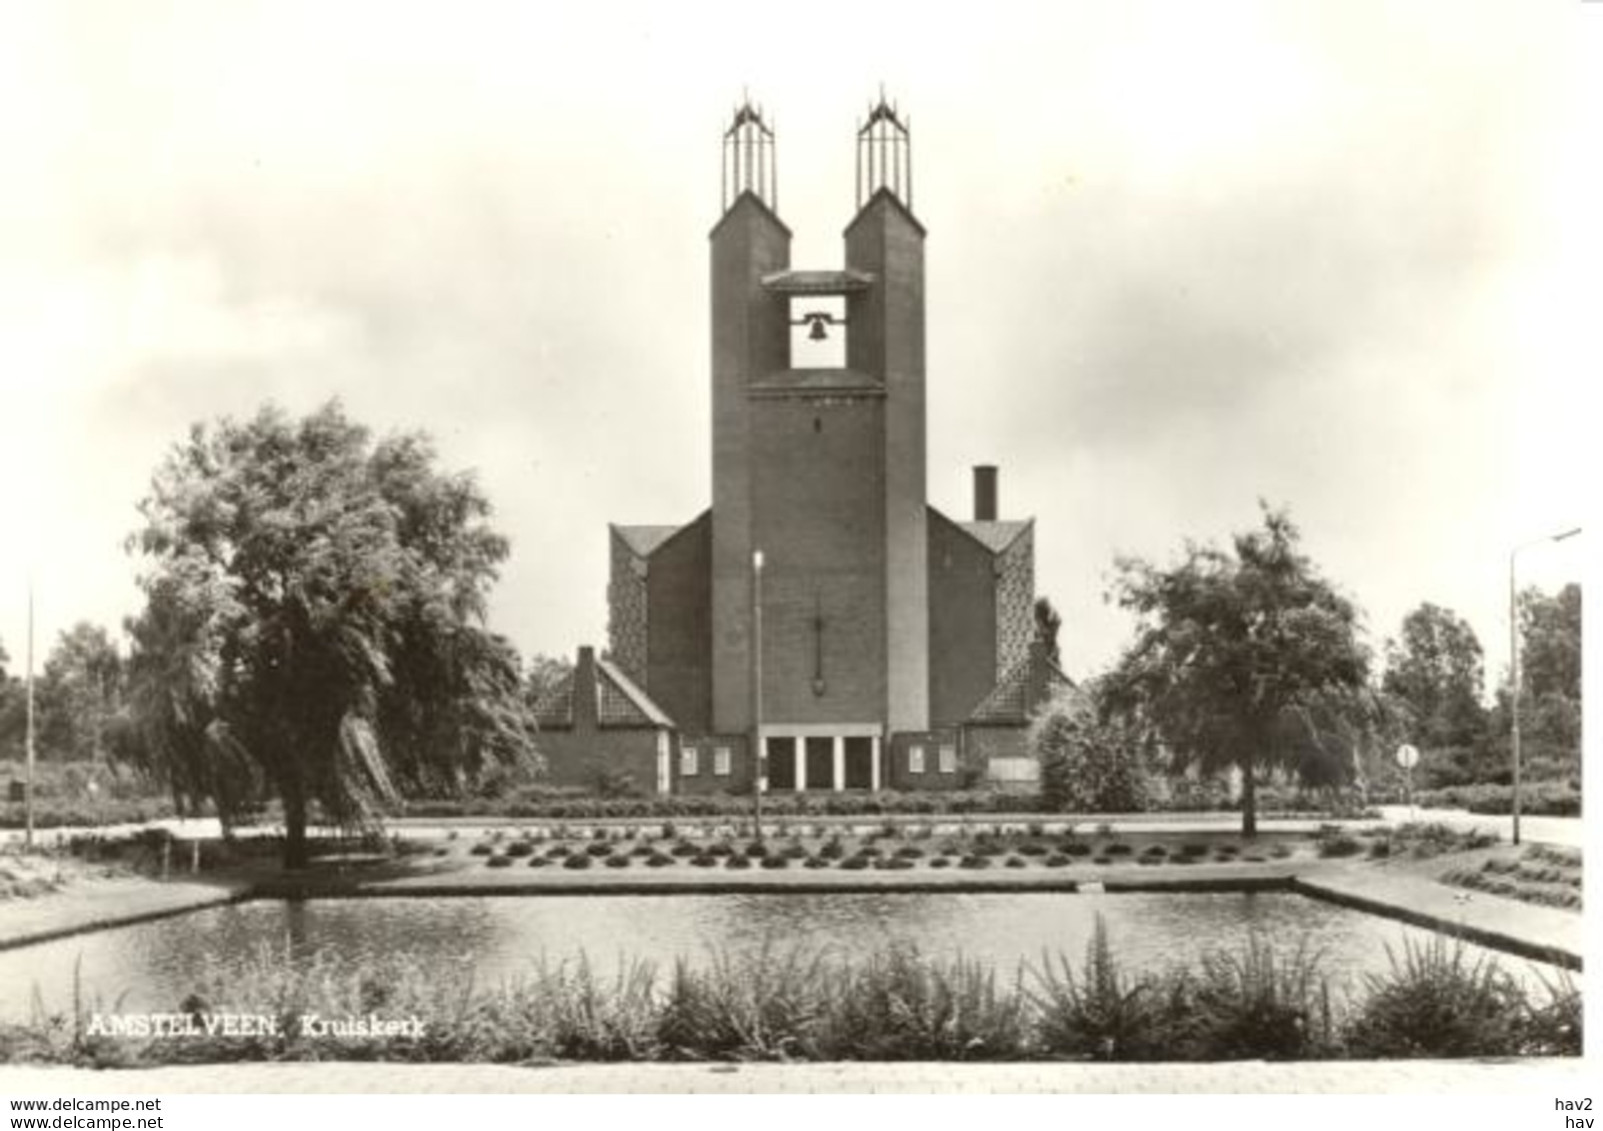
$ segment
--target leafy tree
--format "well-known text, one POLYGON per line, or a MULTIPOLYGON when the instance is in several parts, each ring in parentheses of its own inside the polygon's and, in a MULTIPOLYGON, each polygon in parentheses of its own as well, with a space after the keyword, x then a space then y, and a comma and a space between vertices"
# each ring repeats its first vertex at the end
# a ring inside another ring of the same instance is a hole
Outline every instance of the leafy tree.
POLYGON ((1061 657, 1059 640, 1062 618, 1048 596, 1041 596, 1034 602, 1035 637, 1043 644, 1046 656, 1053 664, 1061 666, 1061 657))
MULTIPOLYGON (((1582 695, 1581 688, 1581 587, 1571 582, 1552 597, 1532 587, 1521 592, 1517 606, 1521 638, 1520 649, 1522 757, 1532 780, 1569 777, 1579 781, 1581 766, 1582 695)), ((1506 691, 1499 697, 1498 727, 1500 766, 1509 766, 1507 743, 1510 705, 1506 691)))
POLYGON ((304 866, 309 805, 343 825, 365 824, 401 793, 455 789, 487 763, 532 757, 531 724, 512 646, 483 627, 486 593, 509 546, 487 523, 490 507, 469 475, 439 473, 427 438, 408 434, 377 442, 334 402, 298 422, 270 406, 243 424, 227 418, 195 428, 161 465, 140 508, 146 523, 131 541, 152 567, 141 579, 148 605, 131 626, 130 696, 143 756, 183 797, 211 799, 226 818, 247 806, 260 788, 274 792, 285 806, 285 865, 304 866))
POLYGON ((1489 719, 1481 701, 1483 686, 1483 651, 1471 626, 1453 611, 1428 602, 1411 611, 1402 622, 1399 637, 1387 642, 1382 690, 1407 713, 1403 738, 1423 750, 1419 775, 1428 785, 1454 785, 1476 778, 1475 753, 1483 741, 1489 719))
POLYGON ((1042 800, 1053 811, 1090 812, 1133 812, 1146 810, 1150 793, 1141 738, 1117 720, 1101 717, 1088 693, 1076 689, 1060 693, 1049 702, 1031 727, 1030 746, 1040 764, 1042 800))
POLYGON ((525 679, 525 698, 532 708, 573 672, 573 662, 563 657, 552 657, 542 653, 537 653, 527 661, 525 679))
POLYGON ((124 673, 123 661, 105 628, 82 621, 61 634, 45 663, 37 691, 40 745, 59 759, 100 761, 105 753, 107 731, 121 704, 124 673))
POLYGON ((1412 740, 1426 748, 1472 745, 1485 727, 1485 714, 1481 704, 1483 685, 1483 651, 1471 626, 1454 611, 1426 602, 1404 617, 1399 638, 1388 641, 1382 688, 1408 705, 1414 717, 1412 740))
POLYGON ((1274 766, 1297 768, 1307 743, 1329 748, 1348 743, 1374 712, 1373 696, 1367 687, 1368 655, 1358 638, 1358 612, 1298 549, 1299 533, 1287 512, 1263 506, 1263 528, 1235 536, 1234 553, 1188 543, 1183 561, 1166 570, 1137 559, 1120 559, 1113 595, 1140 618, 1135 638, 1106 682, 1106 709, 1143 727, 1170 749, 1178 765, 1197 764, 1205 774, 1236 766, 1242 773, 1243 835, 1256 835, 1256 781, 1259 771, 1274 766))

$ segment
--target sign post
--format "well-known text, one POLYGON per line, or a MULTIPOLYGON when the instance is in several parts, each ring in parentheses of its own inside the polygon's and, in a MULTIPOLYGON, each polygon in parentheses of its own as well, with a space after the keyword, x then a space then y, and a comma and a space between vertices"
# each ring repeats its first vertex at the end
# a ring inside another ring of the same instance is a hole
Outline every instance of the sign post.
POLYGON ((1397 763, 1405 772, 1405 788, 1409 806, 1409 815, 1410 821, 1415 820, 1414 800, 1412 786, 1412 770, 1419 760, 1419 750, 1414 746, 1406 743, 1399 746, 1395 755, 1397 763))

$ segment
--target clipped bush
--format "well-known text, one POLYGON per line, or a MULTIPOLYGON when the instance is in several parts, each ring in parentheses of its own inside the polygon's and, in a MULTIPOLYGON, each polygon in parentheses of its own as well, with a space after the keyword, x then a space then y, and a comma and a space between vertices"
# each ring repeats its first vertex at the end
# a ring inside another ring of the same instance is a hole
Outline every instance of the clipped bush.
POLYGON ((971 853, 962 857, 959 863, 959 867, 967 869, 982 869, 990 867, 991 861, 989 856, 976 853, 971 853))
POLYGON ((498 853, 487 857, 486 864, 492 868, 503 868, 510 867, 513 862, 512 858, 507 855, 498 853))
POLYGON ((840 861, 839 867, 844 870, 854 871, 868 869, 871 858, 859 853, 840 861))
POLYGON ((1045 866, 1055 868, 1067 866, 1071 862, 1069 856, 1059 852, 1051 854, 1045 858, 1044 862, 1045 866))
POLYGON ((952 863, 952 859, 947 856, 937 856, 929 860, 929 866, 933 868, 945 868, 950 867, 952 863))
POLYGON ((670 865, 674 862, 675 857, 658 851, 653 853, 645 860, 648 866, 654 868, 658 868, 670 865))
POLYGON ((566 857, 562 866, 567 869, 580 870, 589 868, 592 864, 592 857, 586 854, 574 854, 566 857))
POLYGON ((529 856, 534 852, 534 845, 525 839, 508 844, 505 849, 506 856, 516 858, 521 858, 529 856))
POLYGON ((631 856, 626 854, 615 854, 605 858, 604 862, 607 867, 618 869, 626 868, 630 866, 631 856))
POLYGON ((550 865, 554 862, 550 858, 538 855, 533 855, 528 860, 528 866, 533 867, 545 867, 550 865))
POLYGON ((803 866, 810 869, 828 868, 830 865, 830 861, 822 856, 807 856, 803 861, 803 866))
POLYGON ((761 866, 765 869, 785 869, 789 864, 790 858, 782 854, 776 854, 761 857, 761 866))
POLYGON ((584 853, 593 857, 605 857, 612 855, 612 847, 610 843, 599 841, 595 841, 585 846, 584 853))
POLYGON ((493 850, 491 844, 484 842, 479 842, 470 847, 469 854, 476 856, 489 856, 493 850))
POLYGON ((746 856, 737 854, 733 854, 725 857, 725 868, 738 870, 751 868, 751 860, 746 856))

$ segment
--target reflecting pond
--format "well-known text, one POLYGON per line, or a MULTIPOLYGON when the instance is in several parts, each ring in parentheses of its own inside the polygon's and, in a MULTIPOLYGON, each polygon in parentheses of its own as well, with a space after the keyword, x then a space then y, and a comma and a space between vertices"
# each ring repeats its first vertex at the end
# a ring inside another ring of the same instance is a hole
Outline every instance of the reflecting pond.
MULTIPOLYGON (((0 1016, 15 1021, 28 1017, 36 1001, 49 1011, 70 1009, 76 966, 86 1006, 134 1011, 172 1009, 195 987, 201 969, 272 945, 290 963, 331 952, 347 962, 401 951, 445 969, 468 963, 481 986, 514 978, 538 962, 573 960, 581 954, 605 971, 628 959, 704 962, 719 950, 735 953, 799 945, 846 957, 872 952, 894 942, 915 944, 924 954, 983 959, 1007 973, 1062 952, 1078 965, 1100 914, 1122 967, 1131 970, 1193 962, 1209 950, 1240 947, 1254 930, 1288 951, 1303 943, 1319 954, 1322 968, 1337 986, 1389 968, 1388 948, 1400 955, 1406 940, 1427 941, 1429 932, 1290 893, 915 893, 744 894, 326 899, 296 902, 267 900, 217 907, 164 919, 0 952, 0 1016)), ((1527 980, 1551 969, 1500 954, 1498 962, 1527 980)))

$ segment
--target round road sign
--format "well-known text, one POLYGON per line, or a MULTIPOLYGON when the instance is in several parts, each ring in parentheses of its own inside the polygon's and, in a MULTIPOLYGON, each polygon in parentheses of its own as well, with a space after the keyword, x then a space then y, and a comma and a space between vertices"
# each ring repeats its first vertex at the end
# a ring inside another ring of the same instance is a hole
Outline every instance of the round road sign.
POLYGON ((1412 769, 1417 763, 1419 759, 1419 750, 1411 744, 1403 744, 1397 749, 1395 757, 1399 766, 1406 770, 1412 769))

